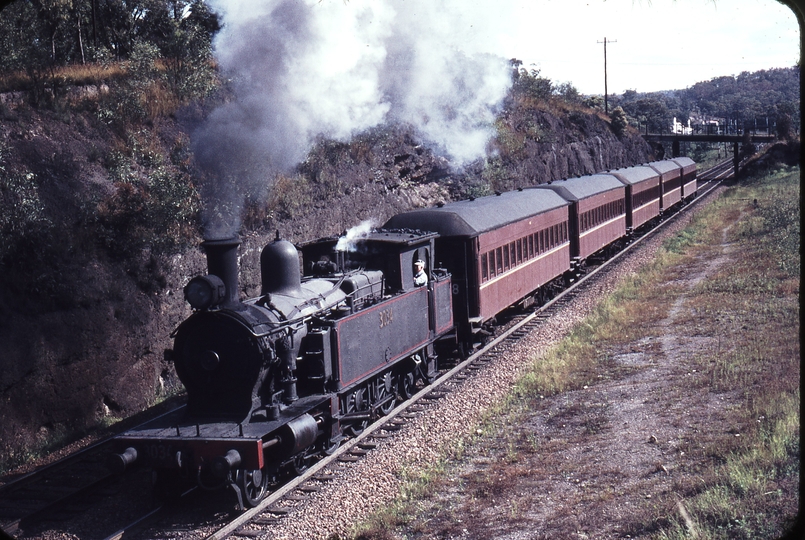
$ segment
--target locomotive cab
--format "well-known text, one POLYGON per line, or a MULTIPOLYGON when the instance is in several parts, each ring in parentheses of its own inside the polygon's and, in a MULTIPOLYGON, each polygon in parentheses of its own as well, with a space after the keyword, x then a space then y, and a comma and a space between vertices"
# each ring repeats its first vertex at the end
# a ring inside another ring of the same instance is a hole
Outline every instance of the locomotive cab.
POLYGON ((305 273, 302 282, 323 279, 337 284, 346 295, 345 307, 340 313, 341 317, 334 320, 323 320, 311 331, 311 335, 320 335, 308 341, 315 344, 312 354, 304 355, 299 364, 309 366, 308 372, 318 374, 307 381, 313 385, 318 380, 325 382, 324 389, 339 391, 358 385, 381 370, 403 358, 417 356, 422 363, 423 378, 432 378, 436 370, 435 354, 430 344, 445 337, 453 328, 450 276, 446 270, 433 268, 434 244, 437 234, 429 232, 379 229, 359 234, 325 238, 303 244, 301 249, 305 273), (427 277, 426 284, 416 285, 415 276, 417 260, 423 262, 427 277), (326 351, 325 341, 330 343, 331 358, 323 358, 318 351, 326 351), (426 345, 419 352, 410 343, 426 345), (342 362, 343 358, 359 359, 350 363, 342 362), (388 334, 388 339, 370 339, 388 334))
POLYGON ((383 277, 383 295, 389 295, 414 289, 414 263, 418 260, 425 261, 425 271, 430 275, 433 271, 432 257, 434 252, 433 244, 437 234, 408 231, 375 230, 368 233, 345 240, 351 235, 324 238, 301 245, 303 259, 305 278, 325 277, 330 278, 344 276, 357 272, 381 272, 383 277))

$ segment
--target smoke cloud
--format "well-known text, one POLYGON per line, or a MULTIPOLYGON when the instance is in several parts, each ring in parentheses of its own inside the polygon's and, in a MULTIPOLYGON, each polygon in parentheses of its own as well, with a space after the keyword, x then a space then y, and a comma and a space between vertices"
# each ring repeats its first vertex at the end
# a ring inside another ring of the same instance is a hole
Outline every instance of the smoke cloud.
POLYGON ((317 137, 347 140, 355 133, 386 122, 406 122, 417 128, 427 143, 446 154, 457 168, 485 154, 486 144, 493 132, 494 113, 510 85, 510 69, 505 58, 486 53, 502 33, 500 6, 492 0, 465 2, 455 0, 209 0, 225 25, 215 41, 216 57, 224 74, 231 79, 235 99, 215 110, 193 136, 194 153, 205 178, 203 194, 207 203, 207 238, 229 236, 239 228, 240 209, 245 198, 262 198, 276 172, 287 171, 303 160, 317 137))

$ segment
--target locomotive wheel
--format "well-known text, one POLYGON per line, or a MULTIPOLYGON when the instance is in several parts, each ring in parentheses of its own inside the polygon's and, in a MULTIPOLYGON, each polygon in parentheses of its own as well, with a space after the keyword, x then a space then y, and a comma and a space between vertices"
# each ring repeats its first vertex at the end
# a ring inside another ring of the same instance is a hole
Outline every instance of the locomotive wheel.
MULTIPOLYGON (((350 394, 347 400, 346 412, 351 413, 360 412, 366 410, 366 389, 360 388, 350 394)), ((365 430, 368 425, 368 420, 364 420, 362 421, 356 421, 348 426, 345 431, 353 436, 357 436, 365 430)))
POLYGON ((322 451, 323 451, 324 455, 330 456, 331 455, 335 453, 340 446, 341 444, 341 440, 336 440, 338 441, 332 442, 327 446, 324 447, 322 451))
POLYGON ((405 373, 400 380, 400 392, 404 400, 405 399, 409 399, 416 393, 415 378, 413 373, 405 373))
POLYGON ((250 470, 239 469, 236 474, 236 481, 242 493, 244 501, 248 506, 252 507, 257 506, 262 499, 267 495, 268 491, 269 478, 260 469, 250 470))
POLYGON ((389 372, 378 380, 377 389, 378 401, 385 401, 389 396, 393 396, 388 402, 379 407, 380 412, 384 415, 388 414, 396 407, 395 382, 395 377, 389 372))
POLYGON ((309 462, 305 453, 304 452, 294 456, 292 464, 292 470, 297 476, 303 474, 309 467, 309 462))

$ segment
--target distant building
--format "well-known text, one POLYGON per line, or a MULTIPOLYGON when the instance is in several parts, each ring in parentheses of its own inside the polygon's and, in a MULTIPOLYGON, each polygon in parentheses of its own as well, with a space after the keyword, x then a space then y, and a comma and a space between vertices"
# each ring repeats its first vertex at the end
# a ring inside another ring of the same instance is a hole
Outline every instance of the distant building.
POLYGON ((691 127, 691 120, 689 117, 687 121, 687 126, 683 125, 682 123, 678 122, 676 117, 673 117, 673 123, 671 128, 671 132, 675 134, 688 135, 692 134, 693 131, 691 127))

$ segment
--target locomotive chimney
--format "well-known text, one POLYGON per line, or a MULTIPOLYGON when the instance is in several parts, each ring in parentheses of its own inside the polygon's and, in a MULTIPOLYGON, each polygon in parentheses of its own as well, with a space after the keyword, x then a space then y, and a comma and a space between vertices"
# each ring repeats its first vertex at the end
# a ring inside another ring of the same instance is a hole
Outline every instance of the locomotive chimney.
POLYGON ((238 269, 237 250, 240 243, 240 238, 236 235, 230 238, 205 240, 201 245, 207 256, 209 274, 219 277, 223 281, 225 288, 225 297, 221 305, 230 309, 237 309, 240 305, 238 287, 238 269))

